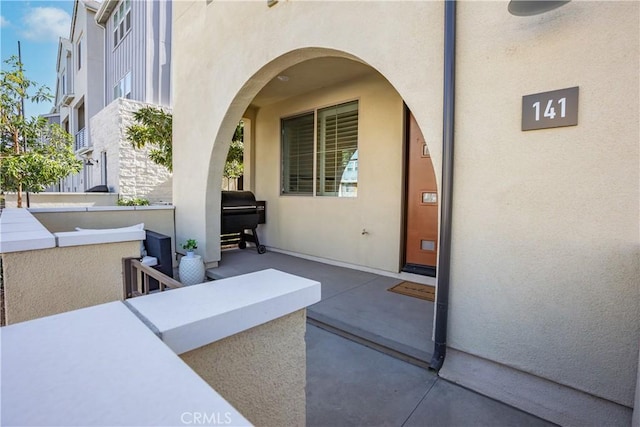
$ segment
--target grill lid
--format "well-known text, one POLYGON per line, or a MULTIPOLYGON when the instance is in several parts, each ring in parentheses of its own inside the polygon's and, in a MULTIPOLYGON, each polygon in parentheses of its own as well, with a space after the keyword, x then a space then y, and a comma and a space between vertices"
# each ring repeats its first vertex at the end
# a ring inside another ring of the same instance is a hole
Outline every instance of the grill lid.
POLYGON ((249 207, 256 207, 256 200, 254 194, 250 191, 222 191, 221 204, 222 209, 228 208, 249 207))

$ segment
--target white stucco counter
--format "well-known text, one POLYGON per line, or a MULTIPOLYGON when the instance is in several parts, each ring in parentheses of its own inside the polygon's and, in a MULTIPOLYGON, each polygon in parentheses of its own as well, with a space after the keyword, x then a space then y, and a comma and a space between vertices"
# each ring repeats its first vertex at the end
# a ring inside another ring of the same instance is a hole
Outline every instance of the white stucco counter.
POLYGON ((127 304, 155 329, 165 344, 179 354, 198 348, 294 312, 320 301, 321 295, 321 283, 272 269, 257 272, 187 287, 177 292, 163 292, 127 300, 127 304))
POLYGON ((14 252, 52 248, 56 246, 56 241, 54 235, 50 232, 25 209, 7 208, 2 210, 0 217, 0 253, 14 252))
POLYGON ((254 408, 255 399, 248 405, 228 388, 242 390, 241 396, 246 397, 247 384, 243 384, 237 367, 224 378, 213 379, 207 374, 221 364, 219 357, 252 361, 251 357, 262 357, 258 362, 272 363, 254 351, 268 335, 270 328, 278 328, 276 334, 290 336, 294 347, 286 347, 281 351, 304 356, 304 309, 320 299, 320 283, 274 270, 263 271, 122 301, 112 302, 14 324, 0 329, 0 342, 2 390, 0 424, 29 426, 48 425, 118 426, 123 425, 149 426, 199 424, 245 426, 255 422, 276 420, 276 424, 304 421, 304 357, 266 380, 266 389, 262 390, 254 377, 249 385, 267 396, 279 396, 284 391, 287 398, 283 401, 270 401, 254 408), (207 350, 191 353, 185 362, 183 353, 200 348, 207 350), (288 329, 279 327, 277 322, 291 324, 299 325, 288 329), (277 383, 289 373, 295 381, 277 383), (294 406, 286 392, 298 397, 294 406), (239 341, 249 343, 247 348, 236 345, 239 341), (262 335, 258 328, 266 328, 267 335, 262 335), (210 348, 225 340, 223 347, 210 348), (287 410, 293 405, 297 411, 287 410))
POLYGON ((104 304, 0 328, 2 363, 2 386, 1 421, 3 425, 108 425, 112 426, 125 425, 152 426, 189 424, 196 417, 215 417, 220 424, 252 425, 153 334, 121 301, 104 304))

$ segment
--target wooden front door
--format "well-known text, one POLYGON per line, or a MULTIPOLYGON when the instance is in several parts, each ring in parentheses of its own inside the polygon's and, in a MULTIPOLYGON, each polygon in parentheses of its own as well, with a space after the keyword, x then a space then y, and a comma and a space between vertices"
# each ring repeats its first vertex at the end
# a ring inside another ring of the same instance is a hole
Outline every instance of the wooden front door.
POLYGON ((423 135, 413 115, 408 111, 407 116, 407 148, 408 160, 407 164, 406 229, 405 264, 403 271, 420 274, 435 275, 435 268, 437 261, 438 229, 438 199, 436 179, 429 152, 423 135))

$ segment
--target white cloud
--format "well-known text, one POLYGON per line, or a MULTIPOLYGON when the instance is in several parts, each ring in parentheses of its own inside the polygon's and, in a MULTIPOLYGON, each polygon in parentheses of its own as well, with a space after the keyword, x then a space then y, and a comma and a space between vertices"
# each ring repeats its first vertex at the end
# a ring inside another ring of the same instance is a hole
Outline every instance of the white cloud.
POLYGON ((10 22, 4 18, 5 17, 0 15, 0 28, 5 27, 11 24, 10 23, 10 22))
POLYGON ((34 7, 29 9, 23 18, 24 28, 21 33, 26 39, 34 41, 57 41, 59 37, 68 37, 70 29, 71 17, 65 10, 54 7, 34 7))

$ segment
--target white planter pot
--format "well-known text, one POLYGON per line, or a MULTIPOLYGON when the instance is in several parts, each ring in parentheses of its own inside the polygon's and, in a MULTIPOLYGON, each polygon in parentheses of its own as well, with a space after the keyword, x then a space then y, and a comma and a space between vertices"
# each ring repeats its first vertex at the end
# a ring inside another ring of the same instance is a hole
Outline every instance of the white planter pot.
POLYGON ((200 255, 194 255, 190 256, 184 256, 181 258, 178 271, 180 282, 185 285, 192 285, 202 283, 204 282, 205 272, 204 264, 200 255))

